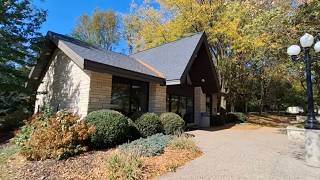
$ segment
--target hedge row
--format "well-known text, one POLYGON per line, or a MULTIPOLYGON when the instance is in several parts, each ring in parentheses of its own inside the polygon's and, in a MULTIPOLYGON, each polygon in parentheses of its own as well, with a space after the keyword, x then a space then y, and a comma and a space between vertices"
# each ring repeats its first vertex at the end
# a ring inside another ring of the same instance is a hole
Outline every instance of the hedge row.
POLYGON ((116 111, 110 110, 98 110, 100 111, 95 111, 88 114, 85 121, 96 126, 96 131, 91 137, 91 143, 97 148, 103 148, 113 146, 124 142, 129 140, 133 140, 137 139, 141 137, 147 137, 159 133, 171 134, 182 133, 184 126, 184 121, 181 117, 176 114, 172 113, 164 113, 159 116, 154 113, 146 113, 135 117, 135 122, 116 111))
MULTIPOLYGON (((88 147, 99 148, 106 148, 121 144, 125 142, 132 141, 144 137, 148 137, 160 133, 170 134, 181 133, 184 126, 184 122, 181 117, 173 113, 165 113, 160 116, 153 113, 146 113, 137 118, 135 122, 125 116, 119 112, 112 110, 100 110, 89 113, 85 119, 81 121, 80 117, 68 112, 60 112, 56 113, 48 112, 41 113, 33 116, 27 121, 26 125, 22 127, 15 138, 16 145, 20 146, 21 152, 24 155, 29 159, 35 160, 52 159, 62 159, 88 150, 88 147)), ((155 138, 155 142, 160 138, 155 138)))

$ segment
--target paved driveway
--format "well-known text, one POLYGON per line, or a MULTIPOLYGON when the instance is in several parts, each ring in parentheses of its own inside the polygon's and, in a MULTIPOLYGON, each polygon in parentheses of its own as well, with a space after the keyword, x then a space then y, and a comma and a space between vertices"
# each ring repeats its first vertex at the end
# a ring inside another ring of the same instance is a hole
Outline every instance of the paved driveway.
POLYGON ((279 129, 262 127, 262 128, 245 125, 239 125, 228 129, 211 131, 199 130, 190 132, 195 135, 195 140, 204 153, 204 155, 190 162, 173 173, 164 174, 160 179, 220 179, 237 180, 241 179, 250 180, 295 180, 299 179, 304 180, 320 180, 320 168, 312 168, 304 164, 299 154, 293 155, 290 153, 295 151, 287 140, 287 136, 279 131, 279 129))

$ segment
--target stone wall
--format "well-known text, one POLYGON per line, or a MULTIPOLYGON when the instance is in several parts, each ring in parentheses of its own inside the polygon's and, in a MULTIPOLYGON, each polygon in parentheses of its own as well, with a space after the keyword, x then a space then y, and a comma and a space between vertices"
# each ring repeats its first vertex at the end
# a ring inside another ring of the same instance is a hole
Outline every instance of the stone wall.
POLYGON ((217 115, 218 103, 218 95, 217 94, 213 94, 212 97, 212 113, 213 115, 217 115))
POLYGON ((37 112, 46 105, 50 106, 54 111, 65 109, 71 110, 71 111, 80 115, 83 116, 87 115, 90 86, 90 72, 84 71, 79 67, 66 55, 60 50, 56 50, 52 57, 52 61, 42 81, 37 90, 38 94, 36 97, 35 108, 35 112, 37 112))
POLYGON ((89 100, 88 110, 89 112, 101 109, 108 109, 112 106, 110 106, 111 101, 112 81, 112 76, 111 74, 103 73, 92 72, 91 75, 90 87, 89 100))
POLYGON ((201 87, 195 87, 194 92, 194 117, 195 123, 199 125, 201 120, 201 113, 207 112, 206 111, 206 96, 202 91, 201 87))
POLYGON ((153 112, 159 114, 165 112, 166 112, 166 86, 162 86, 159 84, 154 83, 150 83, 149 88, 149 112, 153 112))

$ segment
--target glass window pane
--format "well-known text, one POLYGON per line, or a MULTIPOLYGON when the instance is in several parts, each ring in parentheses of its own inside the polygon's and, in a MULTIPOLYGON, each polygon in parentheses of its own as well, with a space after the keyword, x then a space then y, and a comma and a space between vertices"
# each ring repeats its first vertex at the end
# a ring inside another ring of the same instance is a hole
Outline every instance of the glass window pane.
POLYGON ((206 112, 210 115, 212 115, 212 96, 210 95, 206 95, 206 112))
POLYGON ((179 96, 176 96, 172 95, 171 98, 171 112, 173 112, 181 116, 181 114, 179 110, 179 96))
POLYGON ((186 112, 187 108, 186 110, 187 97, 181 97, 180 100, 180 109, 181 117, 183 117, 184 118, 186 114, 186 112))
POLYGON ((191 97, 187 97, 186 108, 186 113, 184 119, 186 122, 187 123, 194 123, 194 119, 193 114, 194 116, 193 110, 194 112, 193 98, 191 97))
POLYGON ((113 81, 112 88, 112 95, 111 99, 112 109, 116 110, 123 113, 127 115, 129 112, 129 104, 130 86, 131 85, 114 82, 113 81))
POLYGON ((133 113, 138 111, 143 112, 147 112, 148 110, 147 104, 148 96, 148 88, 147 86, 137 85, 132 85, 131 88, 131 94, 132 92, 131 101, 131 112, 133 113))
POLYGON ((147 112, 148 110, 148 88, 149 84, 145 82, 128 79, 119 77, 113 77, 112 84, 112 95, 111 99, 112 109, 122 112, 125 115, 130 117, 133 113, 138 112, 136 111, 147 112))

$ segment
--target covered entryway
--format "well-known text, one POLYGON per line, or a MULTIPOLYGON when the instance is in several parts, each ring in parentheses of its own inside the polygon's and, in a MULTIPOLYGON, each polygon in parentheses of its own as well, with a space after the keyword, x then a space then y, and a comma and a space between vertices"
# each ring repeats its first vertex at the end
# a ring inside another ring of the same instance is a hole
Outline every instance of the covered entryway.
MULTIPOLYGON (((186 124, 190 126, 195 125, 199 126, 204 121, 208 121, 215 111, 217 102, 218 101, 213 102, 213 98, 219 91, 218 79, 215 72, 212 56, 210 54, 205 40, 198 45, 183 74, 180 80, 173 81, 168 82, 172 85, 167 85, 167 111, 177 113, 185 120, 186 124), (204 120, 205 115, 207 119, 204 120)), ((206 122, 204 126, 209 126, 211 122, 206 122)))
POLYGON ((189 124, 194 123, 194 88, 189 86, 190 87, 186 86, 185 87, 178 85, 167 86, 167 112, 173 112, 179 115, 185 120, 186 124, 189 124))
POLYGON ((130 55, 137 59, 154 71, 162 75, 166 80, 165 86, 150 89, 149 97, 150 105, 149 111, 154 112, 161 113, 165 111, 173 112, 179 114, 186 121, 187 125, 202 126, 204 121, 205 127, 210 126, 210 116, 217 112, 217 98, 215 98, 220 91, 220 85, 217 71, 214 63, 215 59, 211 54, 207 40, 206 34, 203 32, 174 41, 130 55), (164 91, 166 95, 163 95, 164 91))

